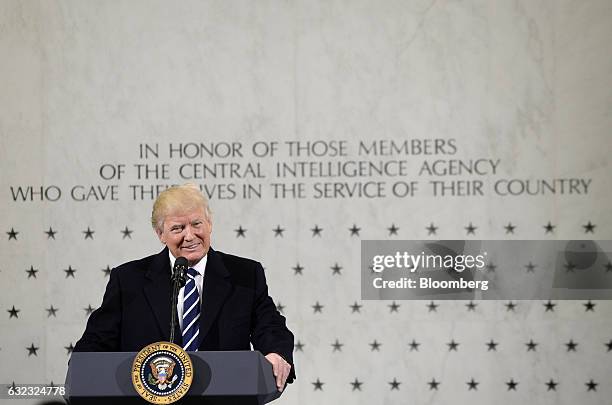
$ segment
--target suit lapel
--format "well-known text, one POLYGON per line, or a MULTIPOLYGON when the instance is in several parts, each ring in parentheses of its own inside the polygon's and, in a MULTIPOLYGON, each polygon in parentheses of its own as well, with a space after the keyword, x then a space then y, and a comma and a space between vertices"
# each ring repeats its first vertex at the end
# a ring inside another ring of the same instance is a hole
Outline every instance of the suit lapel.
POLYGON ((203 284, 202 301, 200 323, 200 342, 204 340, 219 312, 222 307, 225 300, 232 290, 232 285, 230 282, 230 274, 224 265, 219 254, 210 247, 208 254, 203 284))
MULTIPOLYGON (((144 287, 144 293, 154 315, 164 340, 169 340, 169 329, 171 314, 170 310, 171 290, 170 263, 167 247, 164 250, 155 256, 146 272, 145 277, 147 280, 144 287)), ((181 337, 180 327, 175 328, 175 335, 179 345, 181 337)))

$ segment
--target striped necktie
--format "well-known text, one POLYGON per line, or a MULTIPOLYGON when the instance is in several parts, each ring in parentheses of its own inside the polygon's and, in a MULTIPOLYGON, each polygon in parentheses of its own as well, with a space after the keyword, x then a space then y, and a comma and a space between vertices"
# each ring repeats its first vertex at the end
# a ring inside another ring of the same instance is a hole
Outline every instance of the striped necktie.
POLYGON ((183 319, 183 332, 182 330, 183 346, 184 350, 189 351, 197 351, 199 344, 199 328, 200 306, 199 294, 196 286, 195 277, 198 274, 195 269, 189 268, 187 272, 188 279, 184 288, 183 319))

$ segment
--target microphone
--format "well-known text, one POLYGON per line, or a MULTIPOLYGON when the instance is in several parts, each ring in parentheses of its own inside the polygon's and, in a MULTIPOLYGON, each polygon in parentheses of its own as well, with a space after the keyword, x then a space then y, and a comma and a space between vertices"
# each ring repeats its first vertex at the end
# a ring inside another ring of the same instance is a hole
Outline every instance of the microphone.
POLYGON ((186 272, 188 268, 188 262, 186 258, 182 257, 178 257, 175 261, 173 269, 173 277, 172 275, 173 280, 180 277, 179 282, 182 278, 182 282, 181 287, 186 283, 186 272))
POLYGON ((175 344, 174 339, 175 330, 177 323, 177 306, 179 290, 186 284, 186 274, 188 266, 188 262, 186 258, 182 257, 178 257, 175 261, 171 278, 172 282, 171 310, 170 333, 170 342, 175 344))

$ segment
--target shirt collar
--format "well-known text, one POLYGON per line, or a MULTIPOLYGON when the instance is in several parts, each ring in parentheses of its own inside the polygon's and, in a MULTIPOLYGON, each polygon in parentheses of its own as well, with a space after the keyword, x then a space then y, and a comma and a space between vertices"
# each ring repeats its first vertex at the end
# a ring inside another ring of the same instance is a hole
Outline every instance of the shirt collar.
MULTIPOLYGON (((192 266, 189 267, 192 268, 197 271, 199 275, 203 276, 204 274, 205 269, 207 261, 207 256, 209 255, 205 255, 196 265, 192 266)), ((174 267, 174 264, 176 259, 168 249, 169 254, 170 264, 171 264, 170 268, 171 272, 174 267)))

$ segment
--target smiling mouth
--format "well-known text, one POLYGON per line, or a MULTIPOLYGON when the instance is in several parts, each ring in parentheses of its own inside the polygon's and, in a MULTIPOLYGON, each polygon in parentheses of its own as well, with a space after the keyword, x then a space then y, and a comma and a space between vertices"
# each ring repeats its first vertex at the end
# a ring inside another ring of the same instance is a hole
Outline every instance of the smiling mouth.
POLYGON ((193 250, 199 247, 201 245, 199 244, 191 244, 193 245, 182 246, 181 249, 189 250, 193 250))

